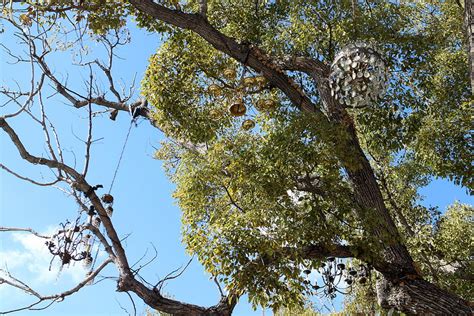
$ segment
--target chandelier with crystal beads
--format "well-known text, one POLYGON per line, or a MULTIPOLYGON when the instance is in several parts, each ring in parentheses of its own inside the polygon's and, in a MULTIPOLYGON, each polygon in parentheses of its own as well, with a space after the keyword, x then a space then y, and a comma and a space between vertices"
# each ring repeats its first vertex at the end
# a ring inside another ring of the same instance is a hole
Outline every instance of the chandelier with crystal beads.
POLYGON ((365 43, 354 43, 346 46, 337 54, 331 66, 330 82, 331 94, 339 103, 346 106, 355 107, 365 106, 382 98, 386 88, 388 77, 387 67, 381 55, 374 49, 365 43))

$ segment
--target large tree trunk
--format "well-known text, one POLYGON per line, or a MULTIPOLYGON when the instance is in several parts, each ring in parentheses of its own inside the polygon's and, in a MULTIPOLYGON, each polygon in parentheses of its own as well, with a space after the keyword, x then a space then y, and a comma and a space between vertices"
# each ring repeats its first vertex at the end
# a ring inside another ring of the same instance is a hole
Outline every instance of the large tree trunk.
POLYGON ((380 255, 369 259, 376 270, 383 275, 377 282, 377 295, 379 304, 384 308, 389 309, 393 308, 408 314, 461 315, 472 315, 474 311, 470 303, 453 294, 448 292, 425 280, 419 275, 414 265, 413 260, 406 247, 401 241, 397 228, 384 203, 381 192, 373 171, 358 142, 353 128, 349 127, 348 131, 351 135, 352 146, 358 150, 361 166, 354 170, 350 167, 346 167, 349 177, 353 183, 359 204, 366 208, 366 212, 362 211, 358 216, 366 216, 369 223, 366 228, 374 235, 380 247, 380 255))
POLYGON ((373 235, 377 244, 380 246, 381 254, 378 258, 373 258, 374 263, 376 268, 385 270, 389 272, 388 266, 396 272, 392 275, 395 278, 403 274, 417 274, 413 261, 406 247, 401 243, 401 239, 397 228, 384 202, 379 185, 376 180, 373 170, 367 158, 360 145, 352 119, 344 108, 331 96, 329 84, 329 80, 318 80, 318 90, 324 103, 330 114, 330 120, 335 124, 346 130, 349 137, 345 146, 351 154, 351 159, 348 161, 346 157, 347 152, 341 152, 340 158, 349 177, 354 187, 356 199, 359 205, 358 210, 358 215, 366 224, 365 229, 373 235), (354 167, 354 157, 358 164, 354 167))
POLYGON ((382 277, 377 283, 377 295, 379 304, 384 308, 390 309, 393 308, 408 314, 463 315, 473 315, 473 310, 469 303, 461 299, 457 296, 440 289, 440 288, 426 281, 421 279, 401 281, 397 283, 391 282, 382 277))
POLYGON ((448 314, 457 315, 473 314, 474 310, 468 302, 455 295, 444 290, 433 284, 422 279, 415 268, 413 260, 406 247, 402 242, 396 225, 385 204, 373 170, 367 158, 360 145, 354 125, 347 112, 330 94, 330 89, 328 85, 328 80, 318 80, 318 90, 330 114, 331 121, 345 128, 349 136, 346 146, 357 159, 359 166, 354 167, 352 162, 346 163, 342 155, 341 160, 353 184, 358 204, 362 207, 358 215, 367 222, 366 229, 374 236, 376 244, 380 246, 380 255, 368 259, 374 268, 383 275, 377 283, 377 295, 379 304, 384 308, 389 309, 393 308, 408 314, 427 314, 444 315, 448 314))
POLYGON ((382 196, 369 163, 365 157, 361 157, 364 161, 362 168, 355 171, 348 171, 350 178, 354 184, 359 203, 373 210, 370 215, 369 219, 376 215, 378 220, 371 223, 372 233, 380 239, 380 244, 382 248, 381 257, 374 258, 372 263, 377 270, 383 274, 377 283, 377 295, 379 304, 384 308, 397 310, 409 314, 462 315, 471 315, 474 311, 468 302, 455 295, 444 290, 433 284, 422 279, 414 267, 413 261, 405 245, 401 243, 396 227, 383 202, 382 196))

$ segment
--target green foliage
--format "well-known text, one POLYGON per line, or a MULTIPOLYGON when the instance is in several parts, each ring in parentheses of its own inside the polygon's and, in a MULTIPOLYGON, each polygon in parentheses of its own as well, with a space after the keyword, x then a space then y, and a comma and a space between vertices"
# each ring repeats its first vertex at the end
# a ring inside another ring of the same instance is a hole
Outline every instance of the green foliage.
POLYGON ((268 132, 264 135, 238 131, 208 145, 204 154, 193 152, 181 152, 179 165, 174 170, 173 179, 177 184, 176 197, 183 212, 184 238, 190 252, 194 252, 212 275, 220 275, 229 288, 239 292, 247 289, 252 302, 264 305, 270 303, 276 309, 282 304, 300 303, 303 298, 300 293, 305 290, 297 263, 302 261, 296 257, 281 257, 277 255, 286 245, 300 245, 318 241, 324 242, 341 240, 343 235, 349 235, 349 229, 338 220, 352 209, 348 185, 340 176, 338 164, 328 148, 318 143, 317 138, 309 133, 310 125, 304 125, 306 117, 293 112, 290 116, 297 116, 292 124, 283 129, 283 124, 263 124, 262 128, 268 132), (327 197, 303 195, 298 199, 287 192, 296 186, 295 173, 300 174, 303 161, 307 166, 307 174, 318 175, 322 190, 329 193, 327 197), (263 262, 262 257, 272 260, 271 265, 263 262), (293 141, 288 143, 287 135, 293 135, 293 141), (300 137, 306 130, 306 140, 300 137), (329 218, 325 213, 333 214, 329 218))
POLYGON ((287 308, 283 308, 279 310, 274 313, 275 316, 315 316, 322 315, 314 311, 314 309, 310 306, 306 306, 304 307, 296 307, 291 309, 287 308))
POLYGON ((157 123, 165 133, 177 139, 183 139, 196 143, 208 141, 215 138, 221 127, 230 125, 229 117, 222 117, 225 112, 226 100, 217 103, 207 92, 207 86, 211 82, 206 76, 205 70, 217 65, 218 69, 230 62, 220 54, 213 54, 213 49, 201 39, 187 32, 175 36, 164 44, 158 53, 150 58, 150 65, 147 70, 143 83, 142 93, 155 107, 154 115, 157 123), (218 119, 212 119, 210 114, 214 111, 218 113, 218 119))
MULTIPOLYGON (((374 278, 369 285, 364 285, 364 286, 357 284, 353 287, 352 292, 344 298, 344 314, 349 315, 385 315, 388 313, 377 304, 377 299, 375 287, 375 282, 374 278)), ((399 315, 398 313, 394 313, 395 315, 399 315)))
POLYGON ((99 34, 103 34, 112 29, 117 29, 123 27, 126 22, 126 17, 130 9, 129 4, 125 1, 100 0, 86 1, 80 1, 80 4, 65 0, 49 0, 45 1, 31 0, 24 1, 28 6, 27 13, 20 15, 21 24, 31 25, 32 19, 39 25, 53 25, 63 20, 78 23, 82 21, 86 21, 88 28, 95 33, 99 34))
POLYGON ((474 300, 474 290, 470 281, 474 275, 474 264, 472 261, 472 255, 474 252, 474 208, 469 205, 454 203, 441 217, 430 237, 424 242, 432 242, 433 255, 432 268, 436 271, 431 278, 443 287, 451 291, 458 293, 470 301, 474 300))

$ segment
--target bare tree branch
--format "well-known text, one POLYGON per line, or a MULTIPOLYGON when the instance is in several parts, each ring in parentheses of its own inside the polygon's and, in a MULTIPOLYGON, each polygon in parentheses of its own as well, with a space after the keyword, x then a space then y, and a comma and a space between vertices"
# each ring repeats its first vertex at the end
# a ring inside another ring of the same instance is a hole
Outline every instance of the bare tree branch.
POLYGON ((22 180, 24 180, 36 185, 41 186, 51 186, 59 182, 60 180, 58 179, 54 181, 45 183, 38 182, 27 177, 25 177, 13 171, 1 163, 0 164, 0 168, 4 170, 18 178, 22 180))
POLYGON ((44 158, 37 157, 30 154, 23 145, 15 131, 9 125, 4 118, 0 118, 0 126, 4 131, 10 138, 16 147, 21 157, 25 160, 33 164, 37 164, 44 165, 50 168, 55 169, 61 170, 65 172, 70 175, 79 182, 80 188, 85 192, 89 189, 85 186, 82 177, 77 171, 70 167, 60 162, 44 158))
MULTIPOLYGON (((85 178, 86 176, 88 171, 90 160, 90 152, 92 141, 92 106, 90 102, 88 104, 88 128, 86 144, 85 156, 84 167, 82 174, 85 178)), ((90 80, 89 84, 90 88, 89 93, 89 100, 91 99, 92 95, 92 88, 93 76, 91 67, 89 67, 90 76, 90 80)))
POLYGON ((155 284, 154 288, 156 288, 160 291, 162 287, 165 283, 166 281, 171 280, 177 278, 183 274, 186 270, 190 264, 192 262, 193 258, 191 258, 184 267, 180 267, 172 271, 165 276, 165 277, 155 284))
POLYGON ((25 228, 7 227, 0 227, 0 232, 28 232, 40 238, 47 239, 51 238, 50 237, 50 236, 41 235, 34 230, 30 228, 25 228))
MULTIPOLYGON (((7 314, 24 310, 33 310, 33 307, 46 301, 51 301, 51 304, 55 302, 63 301, 65 297, 69 296, 77 292, 85 286, 99 274, 108 264, 112 262, 112 259, 109 258, 104 261, 97 269, 92 272, 82 281, 72 288, 66 291, 56 294, 45 296, 40 295, 39 293, 17 278, 13 277, 9 272, 4 270, 0 270, 2 272, 6 274, 8 278, 0 277, 0 284, 4 283, 21 290, 35 297, 39 300, 34 303, 21 308, 4 311, 0 311, 0 314, 7 314)), ((49 306, 48 304, 45 308, 49 306)))
MULTIPOLYGON (((114 262, 120 274, 118 285, 119 290, 127 292, 131 291, 135 293, 145 301, 149 305, 162 311, 178 315, 229 315, 233 309, 237 301, 237 296, 233 295, 220 301, 217 305, 207 308, 185 303, 175 300, 165 298, 155 289, 148 288, 142 283, 135 279, 129 265, 124 249, 112 223, 101 201, 92 188, 86 181, 82 175, 74 169, 63 163, 54 160, 32 156, 26 149, 16 133, 4 119, 0 117, 0 127, 10 138, 17 148, 22 158, 33 164, 38 164, 62 171, 71 176, 73 180, 73 187, 84 193, 97 212, 106 231, 108 237, 111 241, 111 247, 98 230, 90 225, 85 227, 94 233, 99 239, 104 246, 114 262)), ((24 309, 30 309, 41 302, 38 302, 24 309)), ((60 296, 46 297, 48 299, 56 299, 60 296)), ((92 279, 88 278, 86 283, 92 279)), ((68 295, 69 291, 64 293, 68 295)))

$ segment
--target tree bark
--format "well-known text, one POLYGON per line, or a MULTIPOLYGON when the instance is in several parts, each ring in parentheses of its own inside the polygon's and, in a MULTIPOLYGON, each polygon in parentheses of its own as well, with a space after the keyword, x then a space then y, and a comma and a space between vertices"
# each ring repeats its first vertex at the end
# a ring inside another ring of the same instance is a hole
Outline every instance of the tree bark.
POLYGON ((399 277, 402 273, 411 274, 417 274, 413 264, 413 261, 406 247, 402 244, 398 230, 388 210, 385 205, 380 189, 375 177, 374 172, 360 145, 352 120, 347 112, 330 94, 329 78, 318 78, 317 85, 318 91, 330 115, 330 120, 335 124, 344 129, 349 137, 347 141, 346 146, 352 155, 350 162, 344 156, 347 152, 341 154, 340 158, 349 177, 355 189, 355 195, 361 209, 358 215, 362 220, 366 220, 365 228, 375 236, 382 252, 382 256, 373 259, 374 267, 385 270, 395 277, 399 277), (354 157, 359 166, 354 166, 354 157), (388 266, 394 272, 389 272, 388 266))
POLYGON ((231 315, 234 308, 239 298, 235 295, 223 296, 217 304, 208 308, 182 302, 167 298, 162 296, 159 290, 155 289, 150 289, 140 282, 136 280, 130 275, 122 275, 118 283, 118 291, 132 291, 138 296, 149 306, 159 311, 178 316, 227 316, 231 315))
POLYGON ((358 216, 367 216, 368 222, 367 229, 378 239, 381 252, 379 256, 375 256, 370 263, 383 275, 377 283, 377 295, 379 304, 384 308, 393 308, 408 314, 459 315, 472 314, 474 310, 468 302, 453 294, 448 292, 429 282, 422 279, 415 268, 413 260, 406 247, 402 242, 397 228, 385 204, 373 170, 360 145, 352 120, 345 109, 331 96, 328 78, 318 78, 317 85, 321 98, 329 110, 331 121, 344 126, 349 137, 347 146, 352 149, 359 162, 359 167, 355 168, 341 159, 348 174, 353 184, 358 202, 365 210, 365 215, 362 211, 358 216))
POLYGON ((382 277, 377 283, 377 292, 378 302, 382 307, 387 309, 394 308, 408 314, 451 315, 473 315, 472 304, 456 296, 441 289, 433 284, 421 279, 399 281, 398 283, 394 283, 382 277))

